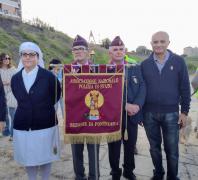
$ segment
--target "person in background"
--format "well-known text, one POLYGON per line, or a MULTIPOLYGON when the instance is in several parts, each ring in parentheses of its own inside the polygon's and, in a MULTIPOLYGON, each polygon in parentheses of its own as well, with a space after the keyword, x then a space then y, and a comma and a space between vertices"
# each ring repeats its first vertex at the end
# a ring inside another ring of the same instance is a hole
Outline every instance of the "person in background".
POLYGON ((40 169, 42 180, 48 180, 50 175, 51 167, 52 162, 60 159, 60 149, 58 125, 57 117, 55 111, 54 105, 59 100, 61 92, 60 84, 57 78, 49 71, 44 69, 43 55, 39 47, 35 43, 29 42, 25 42, 21 44, 19 51, 20 61, 18 69, 19 71, 12 77, 11 84, 12 91, 18 103, 14 119, 13 141, 14 151, 14 160, 25 167, 29 180, 36 180, 38 172, 40 169))
POLYGON ((6 119, 6 108, 7 110, 6 104, 6 100, 4 90, 3 83, 1 78, 1 74, 0 77, 0 137, 2 137, 2 133, 4 128, 4 123, 6 119))
POLYGON ((130 64, 137 64, 137 61, 134 59, 130 57, 126 54, 124 58, 126 62, 128 62, 130 64))
MULTIPOLYGON (((50 70, 58 79, 61 85, 62 88, 63 86, 63 74, 62 67, 63 69, 61 61, 58 59, 53 59, 49 62, 49 66, 48 70, 50 70)), ((57 111, 59 105, 60 105, 62 116, 63 118, 64 116, 64 106, 63 97, 61 96, 60 100, 57 102, 55 106, 55 110, 57 111)))
POLYGON ((147 89, 145 104, 143 108, 143 112, 144 116, 143 123, 149 142, 150 146, 150 152, 154 167, 153 175, 152 180, 163 180, 165 172, 163 167, 162 158, 162 147, 161 149, 162 140, 163 138, 164 149, 166 154, 167 166, 167 180, 178 180, 178 170, 179 150, 178 146, 179 140, 179 128, 185 126, 186 119, 189 111, 191 98, 190 97, 190 87, 188 71, 184 60, 182 57, 175 54, 167 49, 170 42, 168 33, 161 31, 152 34, 151 44, 153 51, 149 58, 143 61, 141 65, 143 77, 145 81, 147 89), (179 113, 179 105, 181 105, 181 109, 179 113))
POLYGON ((62 73, 62 64, 60 60, 58 59, 53 59, 49 62, 49 66, 48 70, 49 70, 55 75, 56 75, 60 83, 62 83, 63 78, 62 75, 63 71, 62 73))
POLYGON ((13 134, 13 123, 14 115, 16 110, 17 104, 15 97, 14 97, 12 92, 11 87, 10 85, 12 76, 16 73, 16 68, 12 65, 12 61, 10 56, 8 54, 2 53, 0 56, 0 73, 3 83, 6 99, 7 106, 8 108, 7 112, 8 112, 6 116, 6 126, 3 134, 7 136, 8 135, 10 134, 10 139, 8 140, 12 140, 13 134))
MULTIPOLYGON (((191 83, 193 90, 193 94, 191 95, 195 95, 195 96, 198 100, 198 68, 197 68, 194 75, 193 80, 192 78, 191 83)), ((195 125, 194 130, 197 135, 196 136, 198 139, 198 109, 197 111, 197 117, 195 125)))

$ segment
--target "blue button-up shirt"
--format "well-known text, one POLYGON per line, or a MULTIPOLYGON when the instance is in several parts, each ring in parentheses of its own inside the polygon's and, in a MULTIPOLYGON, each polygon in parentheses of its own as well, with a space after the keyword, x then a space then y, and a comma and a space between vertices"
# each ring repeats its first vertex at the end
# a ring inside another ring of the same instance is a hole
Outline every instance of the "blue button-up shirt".
POLYGON ((161 62, 157 57, 154 53, 153 57, 155 62, 157 66, 160 73, 161 73, 162 70, 169 58, 170 54, 167 50, 163 61, 162 62, 163 63, 159 63, 161 62))

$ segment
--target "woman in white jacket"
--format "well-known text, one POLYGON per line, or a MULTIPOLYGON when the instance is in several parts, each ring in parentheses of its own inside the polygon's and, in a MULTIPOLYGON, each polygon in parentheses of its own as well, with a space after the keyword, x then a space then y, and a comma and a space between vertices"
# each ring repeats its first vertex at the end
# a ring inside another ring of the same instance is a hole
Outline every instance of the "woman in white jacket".
POLYGON ((6 116, 6 126, 4 131, 4 135, 10 135, 10 140, 12 140, 13 134, 13 123, 14 115, 16 110, 17 104, 16 100, 11 90, 11 86, 10 85, 12 76, 16 73, 16 68, 12 65, 12 61, 10 56, 8 54, 2 53, 0 56, 0 72, 4 88, 6 98, 7 108, 8 106, 7 112, 8 112, 6 116))

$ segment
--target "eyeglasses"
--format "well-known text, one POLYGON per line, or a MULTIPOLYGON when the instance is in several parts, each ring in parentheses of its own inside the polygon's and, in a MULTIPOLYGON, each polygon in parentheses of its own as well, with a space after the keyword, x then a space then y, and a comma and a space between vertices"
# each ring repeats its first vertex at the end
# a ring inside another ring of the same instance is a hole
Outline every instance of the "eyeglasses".
POLYGON ((84 51, 88 49, 84 47, 79 47, 77 48, 72 48, 72 50, 73 52, 78 51, 84 51))
POLYGON ((3 58, 3 60, 11 60, 11 58, 10 57, 7 57, 3 58))
POLYGON ((124 48, 114 48, 113 51, 115 52, 120 51, 124 51, 124 48))
POLYGON ((38 53, 34 52, 28 53, 23 52, 25 53, 21 53, 21 56, 26 58, 26 57, 30 56, 28 57, 32 58, 36 56, 38 56, 38 53))

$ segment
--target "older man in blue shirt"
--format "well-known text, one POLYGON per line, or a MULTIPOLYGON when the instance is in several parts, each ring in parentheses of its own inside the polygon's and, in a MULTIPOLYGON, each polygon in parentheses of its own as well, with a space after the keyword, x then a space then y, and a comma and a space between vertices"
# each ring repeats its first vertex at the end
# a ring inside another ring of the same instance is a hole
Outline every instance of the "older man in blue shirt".
POLYGON ((154 166, 154 175, 151 180, 162 180, 165 173, 162 162, 162 156, 161 147, 162 139, 163 137, 164 149, 166 154, 167 164, 167 180, 178 180, 178 164, 179 154, 178 150, 179 132, 179 127, 185 126, 186 119, 190 106, 190 89, 189 78, 187 68, 183 59, 179 56, 173 53, 169 50, 167 50, 169 43, 169 37, 167 33, 162 31, 155 33, 152 37, 151 43, 153 50, 153 52, 149 58, 141 63, 143 77, 145 81, 147 89, 145 104, 143 108, 144 114, 144 120, 143 122, 150 145, 150 152, 154 166), (180 108, 180 114, 178 113, 180 108), (178 106, 181 105, 181 108, 178 106))

